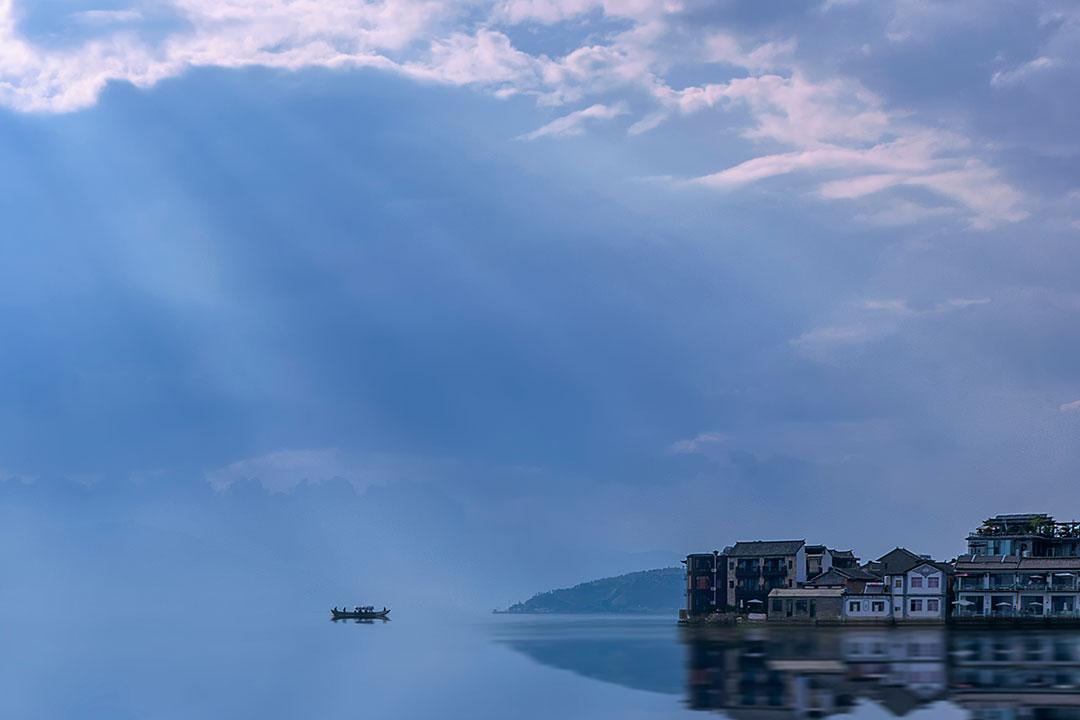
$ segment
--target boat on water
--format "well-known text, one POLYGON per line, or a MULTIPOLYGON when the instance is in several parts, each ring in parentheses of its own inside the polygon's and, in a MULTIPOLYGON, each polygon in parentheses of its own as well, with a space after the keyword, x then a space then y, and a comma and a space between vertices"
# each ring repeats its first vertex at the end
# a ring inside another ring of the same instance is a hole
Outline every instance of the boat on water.
POLYGON ((350 610, 345 608, 339 609, 335 606, 331 611, 332 619, 336 620, 353 619, 362 620, 387 619, 390 612, 388 608, 384 607, 380 610, 376 610, 373 606, 357 606, 350 610))

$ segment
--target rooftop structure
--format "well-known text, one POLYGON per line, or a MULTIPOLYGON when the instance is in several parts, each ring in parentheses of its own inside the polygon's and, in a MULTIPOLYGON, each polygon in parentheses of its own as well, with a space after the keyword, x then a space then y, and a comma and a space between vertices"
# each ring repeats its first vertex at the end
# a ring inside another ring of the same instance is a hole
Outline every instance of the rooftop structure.
POLYGON ((784 541, 744 541, 738 542, 724 553, 731 557, 763 557, 795 555, 805 544, 805 540, 786 540, 784 541))
POLYGON ((1080 556, 1080 522, 1057 522, 1051 515, 1043 513, 997 515, 984 521, 981 526, 968 535, 967 541, 969 554, 979 556, 1000 556, 1015 555, 1023 557, 1071 557, 1080 556))

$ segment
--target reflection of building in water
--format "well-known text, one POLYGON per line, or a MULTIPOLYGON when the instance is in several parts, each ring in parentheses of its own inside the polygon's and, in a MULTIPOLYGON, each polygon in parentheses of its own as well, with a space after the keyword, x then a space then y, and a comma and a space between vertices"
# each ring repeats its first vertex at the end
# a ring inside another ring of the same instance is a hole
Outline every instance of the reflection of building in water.
POLYGON ((947 684, 944 629, 842 629, 796 631, 760 629, 751 634, 711 629, 688 631, 686 638, 688 654, 687 699, 690 708, 721 711, 731 718, 773 718, 823 717, 850 712, 860 700, 872 701, 898 716, 943 698, 947 684))
POLYGON ((971 712, 971 716, 977 720, 1080 720, 1080 631, 1056 631, 1038 632, 1029 630, 1021 632, 955 632, 950 637, 950 649, 953 660, 949 690, 950 700, 971 712))

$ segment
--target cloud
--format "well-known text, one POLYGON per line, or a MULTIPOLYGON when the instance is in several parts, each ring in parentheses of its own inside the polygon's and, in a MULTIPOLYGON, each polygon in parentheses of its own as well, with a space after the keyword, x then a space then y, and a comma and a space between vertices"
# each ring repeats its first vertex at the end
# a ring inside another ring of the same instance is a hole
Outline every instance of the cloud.
POLYGON ((913 306, 911 302, 902 298, 876 298, 866 299, 855 304, 853 316, 849 316, 846 322, 830 324, 810 330, 791 340, 790 344, 802 354, 819 359, 827 359, 836 350, 870 343, 900 332, 906 322, 913 322, 992 303, 989 297, 966 298, 962 297, 952 297, 927 307, 913 306))
POLYGON ((691 438, 680 440, 673 443, 666 449, 669 454, 694 454, 699 452, 708 446, 726 442, 728 438, 725 434, 717 432, 703 432, 691 438))
MULTIPOLYGON (((1024 197, 1020 192, 1002 180, 998 172, 974 158, 954 155, 965 144, 949 135, 924 130, 917 133, 866 148, 822 143, 804 150, 758 157, 718 172, 692 179, 693 183, 716 188, 732 188, 774 177, 799 172, 848 172, 852 177, 826 182, 819 187, 819 194, 826 199, 853 199, 900 187, 911 187, 925 189, 954 202, 958 208, 965 210, 972 228, 985 229, 1025 219, 1029 213, 1023 207, 1024 197)), ((900 215, 883 216, 886 222, 900 220, 900 215)))
POLYGON ((935 206, 927 206, 901 199, 890 203, 884 207, 871 211, 857 214, 853 219, 869 224, 884 227, 897 227, 916 224, 930 220, 954 217, 959 213, 955 207, 935 206))
MULTIPOLYGON (((511 0, 463 5, 426 0, 285 2, 281 0, 178 0, 173 7, 177 20, 166 33, 145 31, 138 9, 88 10, 74 16, 98 27, 92 37, 60 48, 34 45, 19 30, 14 0, 0 0, 0 105, 27 112, 69 112, 92 105, 109 82, 122 81, 144 88, 197 67, 376 68, 420 81, 479 88, 501 98, 527 96, 543 107, 584 106, 520 137, 525 140, 579 134, 587 124, 628 113, 631 105, 641 113, 628 130, 631 137, 649 132, 674 119, 706 111, 737 112, 738 123, 719 132, 735 131, 754 146, 767 146, 746 161, 689 180, 691 184, 728 190, 787 174, 817 187, 821 200, 843 201, 911 187, 931 192, 951 203, 972 229, 987 229, 1026 218, 1025 197, 972 151, 968 139, 942 128, 918 125, 907 112, 890 112, 883 99, 852 77, 810 75, 798 61, 799 40, 791 35, 765 38, 741 35, 712 23, 698 28, 680 3, 645 0, 511 0), (524 51, 511 40, 516 25, 553 25, 573 18, 587 28, 597 16, 620 19, 620 30, 589 33, 581 43, 558 55, 524 51), (678 87, 671 78, 714 74, 726 80, 678 87)), ((946 216, 949 209, 918 210, 909 203, 864 213, 863 220, 891 226, 946 216)), ((900 2, 893 21, 930 15, 948 23, 973 11, 969 5, 956 11, 900 2)), ((1027 73, 1044 66, 1048 55, 1030 63, 1027 73)), ((1000 75, 1000 84, 1020 75, 1017 69, 1000 75)))
POLYGON ((611 119, 626 113, 626 107, 621 104, 610 106, 599 104, 595 104, 587 108, 569 113, 554 120, 531 132, 521 135, 518 139, 530 141, 546 136, 561 137, 583 134, 585 122, 591 120, 604 120, 611 119))
POLYGON ((37 482, 38 477, 35 475, 11 471, 0 467, 0 483, 16 483, 24 485, 31 485, 37 482))
POLYGON ((106 25, 118 23, 127 23, 136 22, 143 19, 143 15, 140 11, 132 9, 125 10, 89 10, 72 13, 70 17, 79 22, 90 25, 106 25))
POLYGON ((832 346, 838 344, 850 344, 864 342, 872 336, 870 329, 864 325, 858 324, 821 327, 804 333, 792 340, 791 344, 798 348, 806 350, 815 350, 827 346, 832 346))
POLYGON ((1080 412, 1080 400, 1074 400, 1076 401, 1067 402, 1059 405, 1059 411, 1063 413, 1075 413, 1080 412))
POLYGON ((1057 64, 1050 58, 1042 56, 1011 69, 998 71, 992 75, 990 83, 992 87, 1005 87, 1020 84, 1033 75, 1052 68, 1057 64))
POLYGON ((390 456, 352 457, 336 449, 287 449, 241 460, 207 472, 204 479, 217 491, 223 491, 238 483, 256 483, 269 493, 288 493, 303 485, 312 485, 335 481, 348 482, 357 490, 375 485, 380 485, 407 477, 424 475, 422 468, 429 467, 426 463, 390 456))

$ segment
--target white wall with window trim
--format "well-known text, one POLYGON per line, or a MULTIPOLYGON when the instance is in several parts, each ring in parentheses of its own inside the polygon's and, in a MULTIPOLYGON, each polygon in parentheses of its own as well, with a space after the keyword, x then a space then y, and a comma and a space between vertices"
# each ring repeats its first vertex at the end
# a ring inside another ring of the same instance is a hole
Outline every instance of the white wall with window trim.
POLYGON ((843 613, 845 618, 856 619, 887 619, 891 617, 891 598, 885 595, 848 595, 844 597, 843 613))

